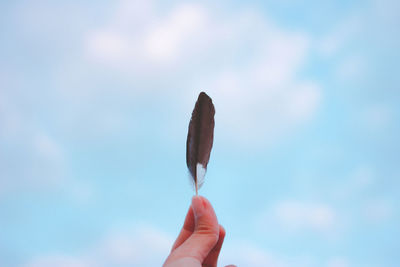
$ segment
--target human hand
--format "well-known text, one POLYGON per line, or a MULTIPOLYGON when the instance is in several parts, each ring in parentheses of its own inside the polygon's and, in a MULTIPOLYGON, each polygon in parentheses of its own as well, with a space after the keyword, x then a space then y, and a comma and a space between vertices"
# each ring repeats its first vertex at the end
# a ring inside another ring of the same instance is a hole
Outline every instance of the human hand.
MULTIPOLYGON (((201 196, 194 196, 192 199, 192 204, 187 213, 183 227, 173 246, 170 254, 162 267, 216 267, 218 258, 225 236, 225 231, 223 227, 219 225, 213 208, 208 200, 201 196)), ((228 267, 234 267, 234 265, 229 265, 228 267)))

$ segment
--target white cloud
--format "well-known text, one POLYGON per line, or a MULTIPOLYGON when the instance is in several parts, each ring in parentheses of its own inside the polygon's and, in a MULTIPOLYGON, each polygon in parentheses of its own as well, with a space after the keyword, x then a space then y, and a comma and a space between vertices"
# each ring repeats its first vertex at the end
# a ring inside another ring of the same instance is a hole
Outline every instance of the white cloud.
POLYGON ((144 48, 146 53, 150 60, 159 61, 173 61, 185 48, 185 43, 198 36, 200 31, 206 31, 207 21, 207 16, 205 11, 201 6, 191 5, 182 5, 173 10, 168 16, 167 18, 157 23, 145 37, 144 42, 144 48))
POLYGON ((24 132, 17 131, 14 136, 6 138, 2 140, 7 142, 0 153, 0 188, 0 193, 12 193, 21 190, 27 190, 40 191, 59 186, 64 182, 64 177, 63 170, 65 162, 62 151, 58 143, 46 133, 33 130, 29 128, 23 128, 24 132))
POLYGON ((315 259, 315 255, 310 256, 304 255, 296 255, 296 256, 285 254, 280 254, 261 247, 251 242, 241 240, 240 242, 236 241, 224 244, 219 260, 219 265, 224 266, 231 264, 242 267, 313 267, 320 266, 315 259))
MULTIPOLYGON (((256 141, 258 146, 272 141, 308 121, 316 111, 321 101, 322 95, 320 86, 313 80, 299 79, 298 74, 308 57, 310 46, 310 37, 303 33, 284 30, 277 26, 254 10, 239 11, 231 17, 207 6, 195 4, 180 4, 161 13, 154 5, 144 5, 143 11, 146 15, 133 20, 120 18, 132 16, 127 10, 121 15, 120 11, 106 25, 87 34, 86 51, 90 62, 102 65, 139 80, 145 77, 156 77, 160 80, 168 80, 172 87, 189 87, 183 92, 171 91, 186 110, 190 110, 196 90, 205 90, 211 95, 217 106, 217 115, 218 123, 224 131, 222 139, 250 147, 256 141)), ((160 84, 156 89, 147 92, 155 94, 167 89, 164 84, 160 84)), ((133 13, 137 14, 142 7, 140 3, 133 13)), ((122 2, 117 10, 123 9, 127 2, 122 2)))
POLYGON ((23 267, 55 267, 53 266, 62 267, 88 267, 92 266, 88 264, 73 257, 66 256, 62 255, 54 255, 52 256, 47 256, 33 260, 33 261, 28 263, 23 267))
POLYGON ((254 245, 247 242, 239 242, 237 243, 232 243, 227 246, 223 247, 219 261, 219 263, 223 266, 230 264, 234 264, 238 266, 245 267, 282 267, 289 266, 286 262, 278 257, 273 255, 262 249, 254 245))
MULTIPOLYGON (((39 126, 34 124, 32 112, 26 103, 24 98, 12 90, 0 90, 0 124, 2 128, 0 135, 0 195, 13 193, 22 190, 39 190, 51 188, 60 185, 64 179, 63 174, 63 170, 65 163, 64 152, 60 143, 50 134, 39 126)), ((12 83, 10 81, 7 88, 15 88, 18 82, 12 83)))
POLYGON ((72 267, 84 267, 133 266, 149 267, 156 266, 161 266, 168 255, 173 242, 173 239, 162 231, 155 227, 139 225, 128 227, 121 227, 121 229, 110 231, 106 236, 99 240, 97 244, 80 252, 80 256, 73 256, 60 254, 40 256, 32 259, 23 266, 26 267, 45 267, 49 266, 72 267))
MULTIPOLYGON (((124 226, 117 230, 112 230, 95 245, 83 251, 79 252, 79 256, 64 255, 62 254, 46 255, 35 258, 26 263, 23 267, 45 267, 49 266, 72 267, 100 267, 119 266, 124 267, 137 266, 146 267, 161 266, 165 260, 169 253, 174 239, 156 227, 141 225, 137 225, 126 228, 124 226)), ((233 264, 243 267, 287 267, 294 266, 299 267, 303 266, 306 267, 315 266, 314 262, 310 259, 300 257, 291 259, 268 251, 250 242, 244 241, 239 242, 225 242, 219 258, 219 265, 224 266, 229 264, 233 264)))
MULTIPOLYGON (((255 143, 259 146, 274 141, 277 137, 289 132, 296 126, 310 120, 317 109, 321 100, 321 90, 318 84, 312 81, 298 81, 296 75, 307 57, 309 42, 307 36, 302 34, 286 32, 265 21, 254 20, 245 25, 250 28, 261 28, 257 35, 248 39, 252 40, 257 39, 256 44, 245 44, 254 52, 255 56, 250 56, 242 66, 233 66, 216 74, 211 82, 199 87, 208 89, 215 103, 221 103, 217 107, 217 118, 222 128, 226 130, 227 139, 231 139, 239 145, 250 147, 255 143)), ((236 33, 239 40, 242 33, 236 33)))
POLYGON ((286 202, 281 202, 276 205, 274 210, 276 219, 280 224, 280 225, 289 230, 300 231, 306 230, 310 230, 320 232, 329 232, 335 228, 337 221, 337 217, 336 213, 333 208, 325 204, 315 203, 310 203, 294 201, 284 201, 286 202))
POLYGON ((113 266, 117 265, 130 266, 161 266, 169 252, 174 239, 162 231, 154 227, 147 226, 141 225, 143 226, 136 226, 132 229, 114 231, 107 236, 94 251, 92 258, 99 266, 113 266))
POLYGON ((103 64, 111 64, 122 69, 135 67, 135 71, 141 72, 141 67, 148 66, 156 66, 161 65, 170 66, 180 59, 191 50, 191 46, 197 46, 205 41, 198 40, 200 36, 204 36, 209 27, 206 9, 201 6, 193 4, 182 4, 177 6, 165 15, 156 13, 156 8, 152 5, 144 5, 140 1, 135 4, 125 2, 121 2, 115 17, 111 20, 107 26, 88 33, 86 40, 86 51, 89 57, 103 64), (140 12, 143 14, 134 20, 124 17, 131 17, 140 12), (148 21, 148 16, 154 19, 148 21), (147 17, 142 15, 147 13, 147 17))
POLYGON ((87 45, 88 53, 94 58, 100 61, 111 62, 117 62, 122 60, 126 57, 129 50, 129 45, 128 40, 124 39, 124 37, 119 34, 114 32, 101 31, 99 32, 95 32, 91 34, 87 41, 87 45))

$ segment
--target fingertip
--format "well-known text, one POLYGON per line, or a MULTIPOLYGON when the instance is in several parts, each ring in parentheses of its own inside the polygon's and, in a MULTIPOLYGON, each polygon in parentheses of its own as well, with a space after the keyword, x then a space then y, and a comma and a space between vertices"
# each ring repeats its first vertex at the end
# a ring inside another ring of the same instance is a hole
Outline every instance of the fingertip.
POLYGON ((211 205, 209 201, 204 197, 199 195, 195 196, 193 196, 192 199, 192 205, 194 204, 198 205, 202 205, 205 209, 206 207, 211 205))
POLYGON ((197 218, 201 216, 206 213, 215 214, 214 210, 209 200, 202 196, 193 196, 192 199, 192 206, 194 213, 195 217, 197 218))
POLYGON ((192 205, 195 204, 202 204, 202 197, 198 195, 196 195, 192 197, 192 205))
POLYGON ((204 214, 205 210, 205 208, 201 197, 199 196, 194 196, 192 199, 192 205, 193 212, 195 217, 198 218, 204 214))

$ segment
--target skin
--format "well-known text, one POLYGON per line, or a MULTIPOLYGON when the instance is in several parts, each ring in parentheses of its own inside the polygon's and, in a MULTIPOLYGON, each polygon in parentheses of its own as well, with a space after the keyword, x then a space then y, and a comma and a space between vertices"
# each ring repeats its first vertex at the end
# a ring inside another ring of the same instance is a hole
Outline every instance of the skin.
MULTIPOLYGON (((201 196, 193 196, 192 202, 185 219, 184 225, 177 238, 168 257, 162 267, 216 267, 218 258, 225 236, 225 230, 218 222, 216 215, 212 206, 208 200, 201 196)), ((233 265, 229 265, 225 267, 236 267, 233 265)))

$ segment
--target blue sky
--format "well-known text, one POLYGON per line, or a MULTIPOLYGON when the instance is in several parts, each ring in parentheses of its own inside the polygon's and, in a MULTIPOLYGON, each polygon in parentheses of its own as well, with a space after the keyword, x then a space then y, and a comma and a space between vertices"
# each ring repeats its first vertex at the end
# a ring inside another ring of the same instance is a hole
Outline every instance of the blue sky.
POLYGON ((193 192, 189 181, 185 161, 187 127, 197 94, 203 90, 213 98, 216 110, 215 139, 205 183, 199 193, 209 198, 227 235, 219 263, 249 266, 395 267, 400 259, 399 169, 400 133, 399 17, 400 5, 395 1, 223 1, 219 2, 147 1, 2 1, 0 8, 0 266, 36 267, 161 266, 181 226, 193 192))

